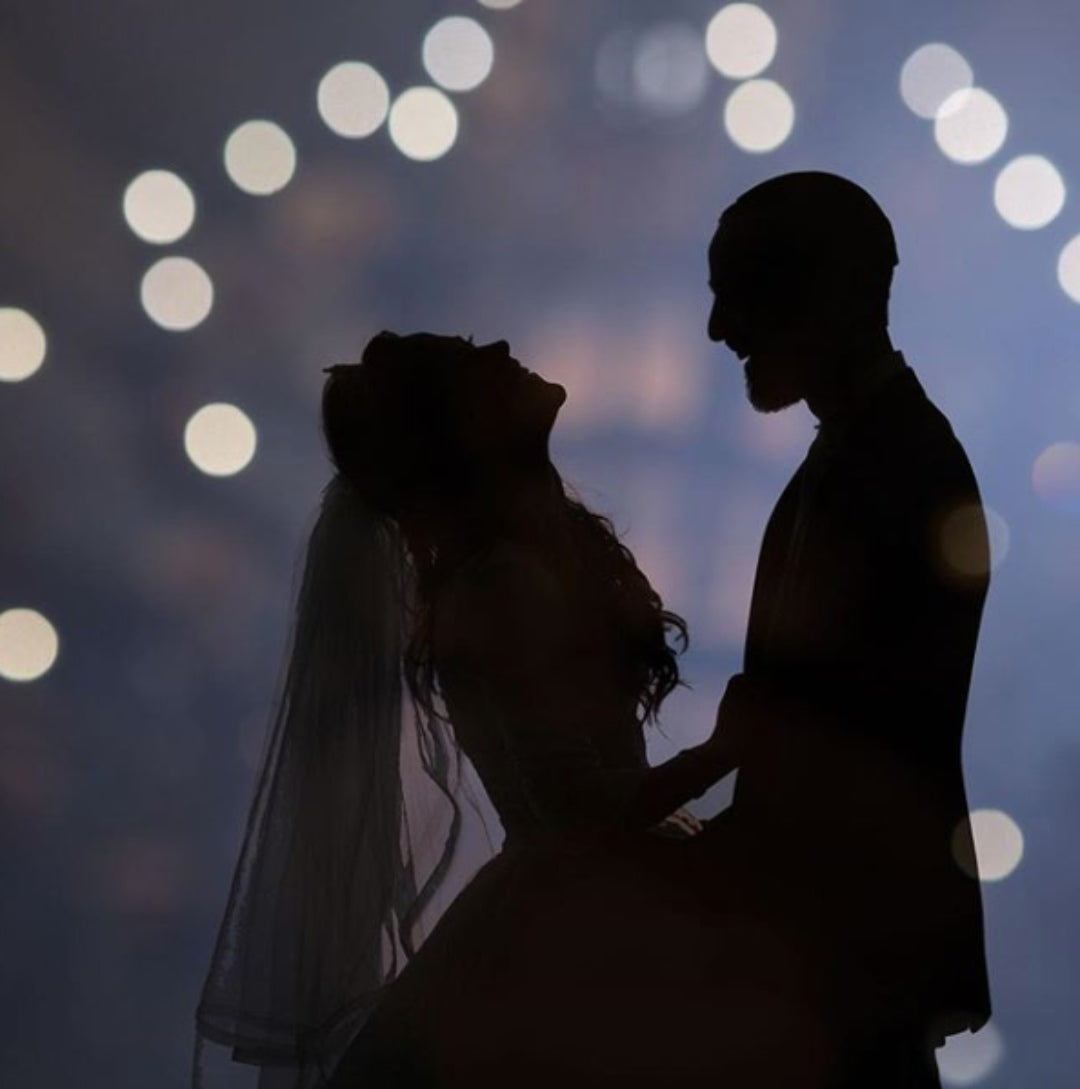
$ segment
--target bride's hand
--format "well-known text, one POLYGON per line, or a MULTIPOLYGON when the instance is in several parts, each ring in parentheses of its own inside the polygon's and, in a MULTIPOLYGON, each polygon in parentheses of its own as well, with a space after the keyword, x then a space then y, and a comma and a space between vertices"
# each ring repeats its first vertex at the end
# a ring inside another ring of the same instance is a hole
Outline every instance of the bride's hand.
POLYGON ((680 808, 665 818, 660 824, 672 824, 680 828, 690 835, 698 834, 703 828, 702 822, 686 809, 680 808))

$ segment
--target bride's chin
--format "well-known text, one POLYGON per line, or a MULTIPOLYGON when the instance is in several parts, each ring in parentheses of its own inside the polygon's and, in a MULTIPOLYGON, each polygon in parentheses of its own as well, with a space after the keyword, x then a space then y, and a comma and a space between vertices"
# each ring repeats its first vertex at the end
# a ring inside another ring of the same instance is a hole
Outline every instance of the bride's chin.
POLYGON ((567 400, 567 391, 561 384, 553 382, 544 381, 548 388, 546 392, 548 396, 557 408, 561 407, 567 400))

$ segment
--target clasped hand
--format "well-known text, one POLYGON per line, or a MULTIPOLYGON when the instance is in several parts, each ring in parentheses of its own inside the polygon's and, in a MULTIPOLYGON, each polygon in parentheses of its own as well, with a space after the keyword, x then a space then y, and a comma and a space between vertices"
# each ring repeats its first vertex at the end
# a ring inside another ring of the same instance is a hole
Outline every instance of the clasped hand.
MULTIPOLYGON (((702 748, 714 751, 722 765, 731 765, 720 772, 719 779, 737 765, 737 745, 738 727, 746 717, 752 705, 753 689, 744 674, 737 674, 730 679, 719 705, 712 733, 702 748)), ((704 824, 685 808, 681 807, 660 822, 658 828, 668 826, 690 835, 703 831, 704 824)))

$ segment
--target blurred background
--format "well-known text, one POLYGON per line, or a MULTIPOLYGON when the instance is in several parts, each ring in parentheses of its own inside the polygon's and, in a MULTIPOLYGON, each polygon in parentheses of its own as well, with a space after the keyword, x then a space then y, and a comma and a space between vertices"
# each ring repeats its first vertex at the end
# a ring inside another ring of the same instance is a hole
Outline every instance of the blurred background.
MULTIPOLYGON (((692 627, 685 676, 649 746, 654 761, 707 736, 725 679, 738 669, 757 549, 768 511, 814 435, 804 407, 766 418, 748 409, 736 359, 707 341, 706 246, 720 211, 744 189, 772 174, 810 167, 843 173, 870 189, 893 220, 901 249, 893 296, 892 337, 966 445, 989 508, 994 568, 972 688, 964 755, 982 878, 995 1017, 977 1036, 953 1037, 938 1057, 946 1085, 1068 1087, 1080 1068, 1076 838, 1080 820, 1076 653, 1080 635, 1080 146, 1074 138, 1080 15, 1072 0, 925 0, 874 6, 852 0, 774 0, 758 5, 700 0, 443 0, 75 4, 52 0, 5 0, 0 9, 0 503, 0 810, 3 834, 3 1080, 22 1089, 77 1085, 178 1088, 188 1081, 194 1012, 240 842, 286 632, 296 562, 329 470, 316 423, 323 365, 352 360, 380 328, 508 338, 517 357, 570 390, 553 442, 555 461, 591 506, 611 515, 655 585, 692 627)), ((701 801, 703 815, 725 805, 729 782, 701 801)))

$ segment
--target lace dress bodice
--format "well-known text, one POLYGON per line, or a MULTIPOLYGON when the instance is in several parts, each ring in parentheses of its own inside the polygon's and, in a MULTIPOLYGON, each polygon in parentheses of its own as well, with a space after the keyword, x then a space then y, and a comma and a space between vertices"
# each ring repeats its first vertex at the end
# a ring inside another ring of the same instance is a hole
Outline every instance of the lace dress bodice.
POLYGON ((436 611, 434 643, 436 666, 457 739, 477 770, 504 825, 508 842, 580 838, 638 832, 660 821, 689 799, 703 793, 720 775, 720 754, 707 744, 688 749, 659 767, 648 765, 642 727, 637 716, 635 682, 621 662, 617 640, 597 617, 573 610, 559 583, 543 564, 510 544, 500 544, 458 574, 442 595, 436 611))

